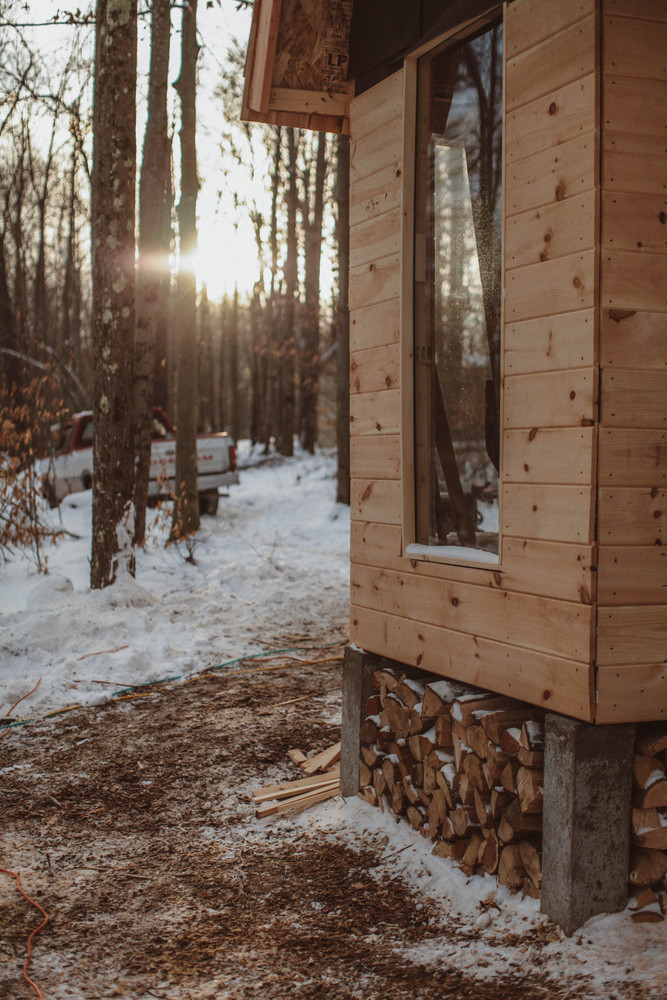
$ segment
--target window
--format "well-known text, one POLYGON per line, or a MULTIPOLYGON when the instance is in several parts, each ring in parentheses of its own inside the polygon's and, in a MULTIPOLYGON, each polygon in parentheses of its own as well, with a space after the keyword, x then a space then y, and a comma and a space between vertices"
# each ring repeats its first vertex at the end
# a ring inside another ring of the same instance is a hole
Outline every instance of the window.
POLYGON ((472 36, 419 60, 416 162, 414 330, 415 466, 416 541, 418 546, 453 546, 498 553, 498 498, 500 435, 500 379, 502 250, 502 21, 497 19, 472 36))

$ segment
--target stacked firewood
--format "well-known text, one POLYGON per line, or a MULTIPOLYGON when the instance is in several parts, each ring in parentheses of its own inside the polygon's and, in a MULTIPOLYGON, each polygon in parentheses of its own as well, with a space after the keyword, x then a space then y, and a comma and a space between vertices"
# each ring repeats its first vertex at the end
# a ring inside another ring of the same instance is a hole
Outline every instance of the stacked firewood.
POLYGON ((360 797, 407 819, 421 835, 434 842, 434 853, 455 860, 466 873, 496 873, 501 884, 533 896, 539 896, 541 877, 542 786, 543 782, 543 711, 532 706, 446 680, 423 677, 384 667, 373 674, 374 693, 368 701, 361 729, 360 797))
POLYGON ((667 758, 667 725, 638 727, 637 740, 635 749, 632 824, 632 842, 630 872, 630 907, 634 910, 633 919, 637 921, 660 921, 667 912, 667 778, 666 774, 667 758))

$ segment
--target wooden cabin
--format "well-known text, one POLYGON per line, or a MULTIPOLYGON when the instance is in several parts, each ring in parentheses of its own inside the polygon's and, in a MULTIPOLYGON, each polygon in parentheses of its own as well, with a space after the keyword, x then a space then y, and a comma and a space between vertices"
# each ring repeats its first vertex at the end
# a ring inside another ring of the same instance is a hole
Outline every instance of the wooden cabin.
POLYGON ((392 0, 260 0, 256 5, 248 56, 244 117, 255 120, 350 134, 351 504, 351 642, 371 652, 529 702, 575 719, 604 724, 667 719, 667 67, 667 6, 663 0, 392 0))

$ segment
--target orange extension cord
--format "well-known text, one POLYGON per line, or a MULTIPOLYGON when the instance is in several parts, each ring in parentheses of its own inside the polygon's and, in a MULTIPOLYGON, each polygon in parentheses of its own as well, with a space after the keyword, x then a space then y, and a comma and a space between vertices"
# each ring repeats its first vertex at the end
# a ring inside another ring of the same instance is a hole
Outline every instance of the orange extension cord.
POLYGON ((38 987, 29 977, 27 972, 30 960, 32 947, 32 942, 37 933, 45 927, 50 918, 43 908, 26 894, 21 885, 20 877, 18 874, 4 868, 0 868, 0 872, 13 877, 16 881, 18 890, 25 899, 42 913, 44 919, 40 925, 32 931, 27 940, 27 953, 23 968, 23 975, 25 980, 34 990, 39 1000, 43 1000, 43 995, 38 987))

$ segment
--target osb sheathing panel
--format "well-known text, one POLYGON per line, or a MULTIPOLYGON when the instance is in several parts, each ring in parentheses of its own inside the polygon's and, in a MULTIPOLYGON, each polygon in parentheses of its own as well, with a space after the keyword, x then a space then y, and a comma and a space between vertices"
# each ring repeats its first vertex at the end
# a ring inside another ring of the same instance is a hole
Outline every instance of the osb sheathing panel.
POLYGON ((353 0, 257 0, 249 43, 242 117, 246 120, 339 133, 349 131, 349 105, 347 77, 350 24, 353 0))
POLYGON ((347 80, 349 33, 352 10, 352 0, 340 0, 334 3, 317 0, 282 0, 272 83, 273 87, 339 94, 347 94, 347 80))

